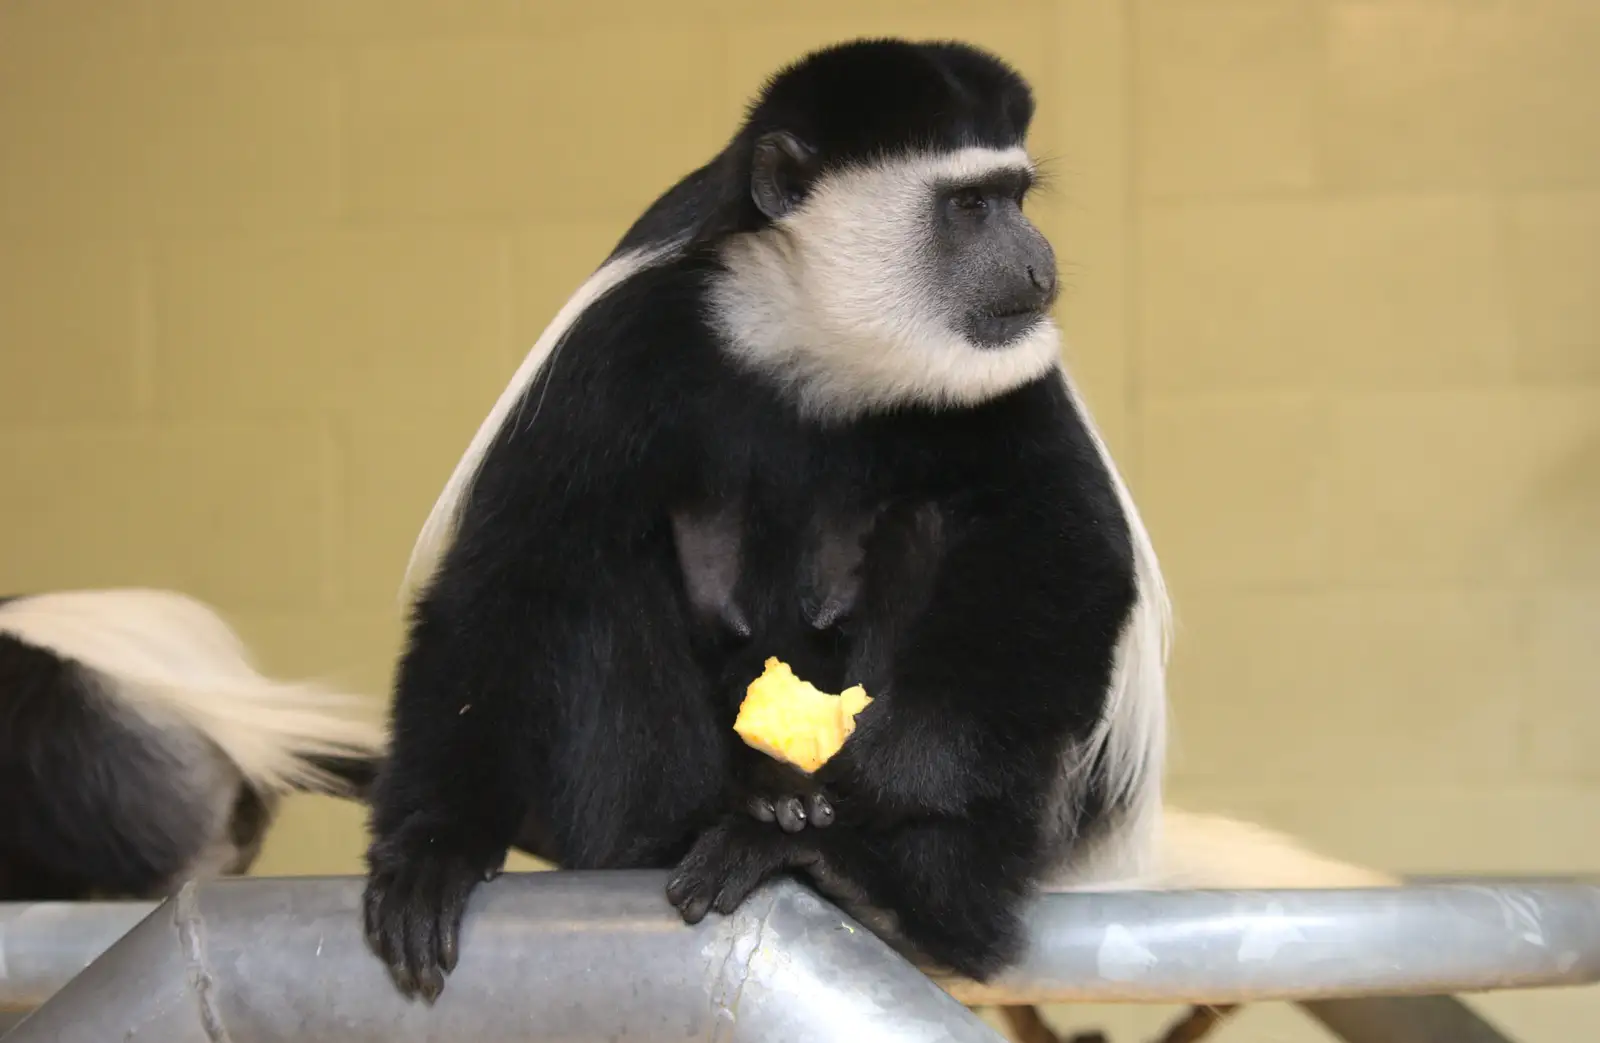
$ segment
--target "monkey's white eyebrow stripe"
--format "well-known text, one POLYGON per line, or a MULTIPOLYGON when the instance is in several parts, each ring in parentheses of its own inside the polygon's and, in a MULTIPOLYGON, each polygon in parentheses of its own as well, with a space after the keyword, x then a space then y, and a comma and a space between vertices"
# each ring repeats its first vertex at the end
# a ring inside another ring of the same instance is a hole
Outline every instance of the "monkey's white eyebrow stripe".
POLYGON ((918 173, 930 180, 941 180, 969 182, 1000 172, 1019 172, 1034 173, 1034 162, 1023 147, 1014 147, 1002 150, 984 147, 969 147, 954 152, 917 157, 910 160, 909 165, 918 173))
POLYGON ((915 154, 856 164, 823 176, 822 183, 853 181, 860 178, 890 179, 896 182, 929 184, 943 182, 969 183, 997 173, 1035 173, 1035 163, 1023 147, 997 149, 986 147, 969 147, 952 152, 915 154))

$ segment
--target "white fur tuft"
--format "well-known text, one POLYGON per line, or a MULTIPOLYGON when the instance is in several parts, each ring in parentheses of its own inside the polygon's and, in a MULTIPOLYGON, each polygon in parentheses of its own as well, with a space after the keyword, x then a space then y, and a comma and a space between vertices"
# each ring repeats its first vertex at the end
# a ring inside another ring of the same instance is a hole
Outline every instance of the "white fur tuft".
POLYGON ((941 155, 918 155, 853 166, 823 174, 801 207, 769 229, 732 238, 723 249, 727 274, 713 283, 711 311, 733 357, 790 390, 804 415, 823 420, 839 420, 899 405, 966 406, 994 398, 1044 374, 1059 359, 1059 331, 1047 317, 1013 343, 1002 348, 980 348, 958 333, 926 256, 934 186, 942 181, 967 180, 996 169, 1033 169, 1025 150, 971 148, 941 155))
POLYGON ((1286 834, 1222 815, 1199 814, 1168 807, 1160 810, 1163 821, 1160 840, 1148 865, 1135 874, 1086 872, 1076 868, 1045 887, 1050 891, 1233 889, 1334 889, 1392 887, 1402 883, 1397 876, 1323 855, 1286 834))
POLYGON ((537 339, 473 437, 436 500, 416 540, 404 576, 402 595, 410 596, 426 581, 449 545, 462 503, 490 448, 537 375, 550 362, 566 334, 585 310, 611 289, 670 254, 679 244, 670 243, 617 256, 600 267, 574 292, 537 339))
POLYGON ((1111 476, 1133 538, 1139 598, 1121 640, 1104 718, 1085 751, 1073 751, 1071 772, 1079 772, 1104 747, 1108 802, 1119 802, 1130 810, 1088 846, 1072 852, 1046 890, 1126 890, 1320 888, 1384 887, 1398 884, 1398 879, 1382 872, 1323 856, 1284 834, 1225 816, 1190 813, 1162 804, 1167 737, 1166 669, 1172 638, 1172 606, 1151 539, 1131 495, 1064 364, 1060 374, 1111 476))
POLYGON ((300 785, 337 791, 339 785, 302 759, 309 756, 334 755, 368 757, 382 753, 385 729, 351 714, 363 700, 308 684, 278 682, 258 674, 240 638, 220 616, 199 601, 175 592, 144 589, 63 591, 23 597, 0 605, 0 632, 84 666, 104 682, 105 692, 159 727, 179 724, 195 729, 214 742, 254 785, 280 793, 300 785))
POLYGON ((1076 871, 1101 877, 1145 873, 1157 855, 1162 823, 1161 804, 1167 748, 1167 706, 1166 673, 1172 634, 1172 608, 1153 542, 1087 406, 1062 363, 1058 372, 1111 478, 1128 526, 1133 546, 1138 593, 1134 608, 1117 647, 1113 675, 1102 720, 1085 745, 1067 751, 1062 765, 1061 801, 1068 820, 1077 816, 1070 796, 1083 788, 1083 774, 1103 751, 1107 803, 1126 809, 1104 833, 1067 854, 1076 871))

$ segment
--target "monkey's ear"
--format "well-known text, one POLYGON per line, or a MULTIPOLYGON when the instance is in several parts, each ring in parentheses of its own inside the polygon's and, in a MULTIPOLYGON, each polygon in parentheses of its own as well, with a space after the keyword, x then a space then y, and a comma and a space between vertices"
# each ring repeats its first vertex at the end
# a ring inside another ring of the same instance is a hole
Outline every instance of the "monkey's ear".
POLYGON ((816 155, 814 150, 788 131, 775 131, 763 135, 755 142, 752 168, 751 195, 758 209, 770 220, 780 219, 792 211, 804 196, 815 174, 816 155))

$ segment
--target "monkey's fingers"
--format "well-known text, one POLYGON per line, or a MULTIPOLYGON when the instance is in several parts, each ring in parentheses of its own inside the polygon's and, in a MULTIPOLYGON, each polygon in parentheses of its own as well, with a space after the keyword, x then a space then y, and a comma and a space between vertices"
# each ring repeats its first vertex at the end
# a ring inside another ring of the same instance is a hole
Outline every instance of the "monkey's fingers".
POLYGON ((825 828, 834 821, 835 813, 831 803, 826 796, 818 792, 813 792, 806 796, 805 803, 807 818, 811 825, 817 828, 825 828))
POLYGON ((726 831, 724 827, 717 826, 702 834, 669 879, 666 892, 668 900, 678 911, 685 922, 692 925, 700 922, 709 910, 716 894, 716 882, 713 866, 726 831))
POLYGON ((747 809, 750 815, 759 822, 770 823, 776 821, 776 811, 772 800, 762 796, 752 796, 747 802, 747 809))
POLYGON ((368 944, 388 969, 399 991, 407 997, 421 996, 431 1004, 443 990, 445 977, 455 968, 459 953, 459 932, 468 899, 488 871, 458 856, 393 845, 374 845, 371 872, 363 899, 363 921, 368 944))
POLYGON ((408 954, 409 888, 403 874, 395 874, 378 894, 376 920, 372 932, 372 941, 379 957, 387 968, 398 990, 404 997, 411 998, 418 994, 419 986, 408 954))
POLYGON ((668 899, 677 909, 685 923, 691 925, 698 924, 710 910, 715 895, 714 881, 706 876, 702 868, 683 871, 669 882, 668 899))
POLYGON ((667 897, 688 924, 699 923, 711 909, 725 915, 734 912, 750 894, 775 872, 794 860, 797 850, 794 839, 734 818, 703 833, 668 882, 667 897))
POLYGON ((422 867, 411 898, 401 910, 404 944, 403 959, 408 977, 414 983, 415 991, 431 1004, 444 988, 443 973, 438 964, 438 937, 441 925, 444 882, 442 878, 443 866, 431 861, 422 867))
MULTIPOLYGON (((455 971, 459 957, 459 939, 468 901, 480 879, 463 866, 445 879, 437 922, 436 955, 438 965, 446 975, 455 971)), ((483 879, 491 880, 501 872, 497 869, 481 875, 483 879)))
POLYGON ((805 803, 798 797, 784 797, 777 800, 774 804, 777 822, 785 833, 796 833, 805 828, 807 821, 807 814, 805 803))
POLYGON ((410 996, 414 988, 401 957, 403 950, 402 928, 397 929, 397 920, 392 914, 394 889, 396 882, 391 874, 375 873, 369 880, 364 893, 364 915, 366 940, 370 949, 389 971, 398 990, 404 995, 410 996))
POLYGON ((772 859, 757 850, 746 850, 737 853, 724 868, 719 889, 712 904, 715 911, 722 915, 729 915, 735 912, 754 890, 761 885, 773 870, 772 859))

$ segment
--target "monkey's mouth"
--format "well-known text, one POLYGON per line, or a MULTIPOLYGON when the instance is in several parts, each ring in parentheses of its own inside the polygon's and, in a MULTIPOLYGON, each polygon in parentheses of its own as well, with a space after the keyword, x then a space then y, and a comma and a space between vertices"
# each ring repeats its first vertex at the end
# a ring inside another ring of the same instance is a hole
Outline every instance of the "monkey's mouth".
POLYGON ((1044 313, 1034 309, 1021 309, 1017 310, 969 313, 966 324, 966 336, 976 345, 983 348, 1002 348, 1014 342, 1032 329, 1041 319, 1044 313))

